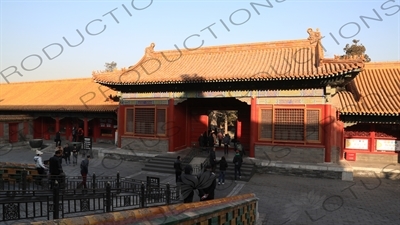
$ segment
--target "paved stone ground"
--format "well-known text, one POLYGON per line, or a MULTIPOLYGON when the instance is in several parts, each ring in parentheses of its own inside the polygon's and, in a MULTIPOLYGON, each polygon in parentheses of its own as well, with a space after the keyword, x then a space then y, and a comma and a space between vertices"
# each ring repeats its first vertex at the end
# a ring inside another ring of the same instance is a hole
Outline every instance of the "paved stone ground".
MULTIPOLYGON (((284 224, 292 225, 319 224, 328 225, 332 224, 351 225, 400 224, 400 180, 390 180, 376 177, 354 178, 354 182, 337 180, 285 176, 266 174, 255 174, 249 182, 234 182, 228 177, 224 185, 218 185, 216 192, 216 198, 254 192, 259 199, 258 210, 260 214, 259 224, 267 225, 284 224)), ((119 170, 121 177, 127 176, 132 178, 145 180, 147 176, 157 176, 161 178, 161 182, 175 184, 174 175, 146 172, 140 171, 144 165, 144 161, 124 161, 96 157, 90 161, 89 174, 95 173, 99 176, 106 176, 115 175, 119 170)), ((22 146, 11 149, 4 147, 0 149, 0 161, 29 163, 33 163, 34 152, 22 146)), ((65 171, 68 176, 79 176, 79 167, 63 165, 65 171)), ((44 152, 43 158, 47 160, 53 153, 53 148, 49 146, 44 152)), ((96 148, 116 148, 109 145, 103 145, 96 148)), ((16 222, 9 222, 1 224, 12 224, 16 222)), ((196 196, 195 201, 199 201, 196 196)), ((77 161, 80 162, 81 156, 77 161)))

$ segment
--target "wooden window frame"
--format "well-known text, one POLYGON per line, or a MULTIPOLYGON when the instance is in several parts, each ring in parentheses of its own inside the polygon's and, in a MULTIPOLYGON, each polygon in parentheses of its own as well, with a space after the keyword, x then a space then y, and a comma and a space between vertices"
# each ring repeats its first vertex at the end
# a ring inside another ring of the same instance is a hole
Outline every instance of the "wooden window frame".
POLYGON ((168 107, 166 106, 156 106, 152 105, 154 106, 133 106, 127 107, 125 108, 124 125, 124 130, 125 134, 140 137, 166 137, 168 134, 168 130, 166 127, 164 134, 160 134, 158 133, 157 124, 157 110, 165 110, 164 120, 166 125, 168 121, 167 122, 168 107), (152 134, 148 134, 136 133, 136 117, 135 117, 137 108, 138 109, 153 109, 154 111, 154 133, 152 134), (133 110, 133 132, 127 132, 127 117, 128 113, 126 112, 129 110, 133 110))
POLYGON ((289 107, 285 106, 277 106, 272 105, 268 106, 263 106, 259 107, 258 112, 258 140, 261 141, 268 141, 274 143, 291 143, 295 144, 299 143, 306 144, 321 144, 322 142, 322 127, 320 122, 321 120, 321 113, 322 109, 321 108, 317 108, 304 106, 293 106, 289 107), (286 109, 288 110, 301 109, 304 111, 303 118, 304 122, 303 129, 303 140, 276 140, 274 139, 275 135, 276 113, 275 109, 286 109), (318 111, 318 136, 319 140, 308 140, 307 137, 307 111, 309 110, 313 110, 318 111), (261 131, 262 127, 261 122, 262 110, 272 110, 272 125, 271 138, 265 138, 261 137, 261 131))
POLYGON ((129 134, 133 135, 134 133, 134 111, 135 113, 134 109, 135 111, 134 107, 127 107, 125 108, 124 121, 124 132, 125 134, 129 134), (129 110, 133 110, 133 132, 131 132, 127 131, 127 118, 128 114, 127 111, 129 110))

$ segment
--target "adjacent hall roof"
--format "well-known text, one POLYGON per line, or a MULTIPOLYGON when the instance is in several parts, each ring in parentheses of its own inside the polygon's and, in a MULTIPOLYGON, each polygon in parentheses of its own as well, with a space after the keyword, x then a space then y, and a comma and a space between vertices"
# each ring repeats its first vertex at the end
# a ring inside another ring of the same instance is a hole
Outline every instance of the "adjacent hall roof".
POLYGON ((114 96, 118 93, 110 89, 94 82, 91 78, 83 78, 79 79, 57 80, 46 81, 24 82, 18 83, 0 84, 0 110, 7 110, 42 111, 79 111, 102 112, 110 112, 116 110, 119 103, 115 102, 108 98, 110 95, 114 96))
POLYGON ((386 62, 366 63, 364 69, 348 86, 346 91, 341 91, 332 99, 339 106, 340 115, 360 115, 383 116, 400 116, 400 61, 396 62, 386 62))
POLYGON ((145 54, 139 62, 131 67, 109 72, 93 72, 93 79, 97 82, 106 85, 143 85, 166 84, 195 83, 220 82, 255 81, 288 80, 305 80, 329 78, 359 70, 364 66, 363 58, 343 59, 324 59, 323 48, 321 44, 321 35, 317 28, 315 32, 311 28, 306 31, 310 34, 307 39, 271 42, 203 47, 196 49, 184 49, 165 51, 154 51, 155 44, 153 43, 145 49, 145 54))

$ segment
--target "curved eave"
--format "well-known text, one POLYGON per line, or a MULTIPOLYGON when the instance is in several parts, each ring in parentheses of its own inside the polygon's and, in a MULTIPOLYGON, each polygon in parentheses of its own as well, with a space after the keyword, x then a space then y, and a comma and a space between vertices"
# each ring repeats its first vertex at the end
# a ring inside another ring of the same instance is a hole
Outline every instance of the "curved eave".
POLYGON ((379 113, 375 112, 340 112, 340 115, 345 116, 400 116, 400 113, 398 112, 389 113, 387 112, 383 112, 379 113))
POLYGON ((258 82, 273 81, 279 81, 310 80, 314 80, 332 78, 336 77, 341 76, 355 72, 359 72, 362 70, 359 68, 354 69, 333 74, 324 74, 307 77, 291 77, 269 78, 247 78, 233 79, 235 78, 229 79, 222 79, 204 80, 202 79, 186 81, 178 80, 180 81, 175 81, 149 82, 129 82, 125 83, 117 82, 111 82, 99 80, 93 80, 97 83, 108 85, 118 85, 122 86, 127 85, 148 85, 171 84, 176 84, 199 83, 206 83, 229 82, 247 82, 254 81, 258 82))

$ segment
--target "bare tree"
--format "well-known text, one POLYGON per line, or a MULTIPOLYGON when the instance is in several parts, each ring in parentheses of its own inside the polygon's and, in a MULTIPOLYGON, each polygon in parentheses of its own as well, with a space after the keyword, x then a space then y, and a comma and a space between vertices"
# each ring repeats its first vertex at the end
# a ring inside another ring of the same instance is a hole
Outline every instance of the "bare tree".
POLYGON ((110 63, 105 63, 106 70, 104 71, 108 72, 111 72, 116 68, 117 64, 117 63, 113 61, 110 63))
POLYGON ((352 44, 346 44, 345 48, 343 48, 345 55, 342 55, 342 59, 343 58, 347 56, 364 56, 365 62, 370 62, 371 60, 371 59, 366 53, 365 55, 366 49, 366 47, 361 44, 357 44, 359 43, 359 40, 354 39, 352 42, 354 43, 352 44))

